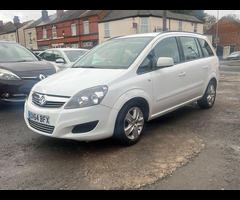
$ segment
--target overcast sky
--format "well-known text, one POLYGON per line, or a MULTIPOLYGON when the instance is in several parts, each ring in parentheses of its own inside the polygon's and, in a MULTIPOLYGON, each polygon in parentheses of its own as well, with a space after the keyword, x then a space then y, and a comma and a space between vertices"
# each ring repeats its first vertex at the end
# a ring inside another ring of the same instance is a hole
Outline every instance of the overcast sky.
MULTIPOLYGON (((20 21, 21 23, 27 21, 32 20, 36 20, 40 18, 41 16, 41 10, 0 10, 0 20, 2 20, 4 24, 5 23, 9 21, 13 21, 14 16, 19 16, 20 21)), ((56 10, 46 10, 48 11, 48 15, 52 15, 52 14, 56 13, 56 10)))
MULTIPOLYGON (((36 20, 40 18, 41 16, 41 10, 0 10, 0 20, 2 20, 4 24, 5 23, 9 21, 13 21, 14 16, 19 16, 20 21, 21 23, 27 21, 32 20, 36 20)), ((219 19, 224 16, 225 16, 229 14, 236 14, 239 18, 240 20, 240 10, 219 10, 219 19)), ((206 13, 213 15, 216 17, 217 17, 217 10, 205 10, 206 13)), ((49 15, 56 13, 56 10, 47 10, 49 15)))
MULTIPOLYGON (((240 10, 219 10, 219 15, 219 19, 222 18, 222 17, 230 14, 235 14, 240 20, 240 10)), ((212 15, 214 15, 217 19, 217 13, 218 11, 216 10, 205 10, 205 13, 212 15)))

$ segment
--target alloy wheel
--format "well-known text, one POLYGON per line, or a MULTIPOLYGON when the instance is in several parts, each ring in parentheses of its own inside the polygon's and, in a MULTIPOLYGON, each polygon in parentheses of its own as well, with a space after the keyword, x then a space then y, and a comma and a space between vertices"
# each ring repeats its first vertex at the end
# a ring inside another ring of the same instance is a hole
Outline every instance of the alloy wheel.
POLYGON ((136 140, 139 136, 141 133, 143 129, 144 123, 144 119, 143 114, 140 108, 136 107, 132 107, 127 113, 125 118, 124 121, 124 132, 127 138, 129 138, 131 140, 136 140))

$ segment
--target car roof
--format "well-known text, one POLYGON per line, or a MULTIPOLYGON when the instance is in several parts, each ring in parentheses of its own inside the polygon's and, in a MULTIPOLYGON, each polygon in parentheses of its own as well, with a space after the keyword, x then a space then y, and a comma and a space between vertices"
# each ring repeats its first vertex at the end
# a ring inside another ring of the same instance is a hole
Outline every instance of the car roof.
MULTIPOLYGON (((183 31, 162 31, 164 32, 160 32, 146 33, 142 33, 138 34, 130 35, 115 37, 116 38, 123 38, 140 37, 152 37, 154 38, 158 36, 172 35, 179 36, 188 36, 205 38, 207 37, 203 35, 198 33, 183 31)), ((110 38, 113 39, 115 38, 110 38)))
POLYGON ((154 32, 152 33, 144 33, 130 35, 122 36, 119 36, 123 38, 134 37, 155 37, 161 33, 158 32, 154 32))
POLYGON ((58 50, 63 51, 68 50, 72 51, 71 50, 73 51, 78 50, 87 50, 88 52, 88 49, 78 48, 49 48, 51 49, 46 49, 46 51, 49 50, 58 50))

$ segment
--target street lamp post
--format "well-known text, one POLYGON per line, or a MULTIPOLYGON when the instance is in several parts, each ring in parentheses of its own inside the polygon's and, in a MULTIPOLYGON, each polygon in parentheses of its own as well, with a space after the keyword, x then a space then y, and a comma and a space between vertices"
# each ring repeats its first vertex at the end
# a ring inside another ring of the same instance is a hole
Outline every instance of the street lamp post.
POLYGON ((167 15, 167 11, 165 10, 163 10, 163 31, 166 31, 166 23, 167 15))
POLYGON ((218 41, 219 43, 218 39, 219 41, 218 34, 218 28, 219 14, 219 10, 217 10, 217 20, 216 33, 216 51, 217 53, 218 41))

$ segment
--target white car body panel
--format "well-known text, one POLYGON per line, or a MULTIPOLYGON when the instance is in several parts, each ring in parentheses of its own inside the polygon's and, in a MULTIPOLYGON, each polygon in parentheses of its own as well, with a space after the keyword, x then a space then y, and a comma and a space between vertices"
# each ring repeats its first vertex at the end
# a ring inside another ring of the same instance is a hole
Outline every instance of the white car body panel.
POLYGON ((170 36, 187 36, 203 38, 207 41, 206 37, 196 34, 176 32, 170 33, 161 34, 155 33, 135 35, 126 37, 133 37, 156 36, 145 48, 128 69, 102 69, 80 68, 73 68, 67 69, 44 80, 34 86, 25 105, 24 118, 26 123, 30 129, 40 134, 53 137, 86 141, 102 139, 110 137, 113 135, 116 119, 119 111, 125 103, 134 98, 141 98, 145 99, 149 106, 149 111, 148 120, 153 119, 201 98, 204 93, 209 81, 214 78, 218 81, 219 74, 218 70, 219 66, 219 61, 214 52, 214 56, 181 63, 165 68, 142 74, 137 74, 137 69, 144 59, 159 41, 170 36), (69 109, 63 108, 77 92, 99 85, 105 85, 109 87, 106 95, 100 104, 83 108, 69 109), (32 102, 32 96, 33 92, 56 96, 65 96, 69 98, 62 108, 43 108, 36 105, 32 102), (50 125, 55 127, 52 134, 45 133, 34 128, 29 124, 28 115, 29 111, 50 117, 50 125), (76 134, 71 132, 76 125, 90 122, 98 120, 97 126, 89 132, 76 134))

